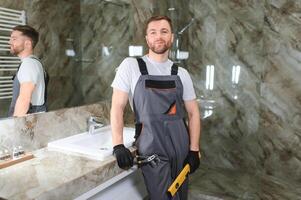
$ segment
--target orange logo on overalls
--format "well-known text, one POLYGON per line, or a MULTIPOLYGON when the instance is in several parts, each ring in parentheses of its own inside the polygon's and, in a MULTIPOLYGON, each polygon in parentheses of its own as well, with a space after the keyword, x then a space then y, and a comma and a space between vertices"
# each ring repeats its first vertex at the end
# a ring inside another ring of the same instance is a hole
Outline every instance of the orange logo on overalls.
POLYGON ((175 115, 177 110, 176 107, 176 103, 173 103, 165 113, 166 114, 171 115, 175 115))

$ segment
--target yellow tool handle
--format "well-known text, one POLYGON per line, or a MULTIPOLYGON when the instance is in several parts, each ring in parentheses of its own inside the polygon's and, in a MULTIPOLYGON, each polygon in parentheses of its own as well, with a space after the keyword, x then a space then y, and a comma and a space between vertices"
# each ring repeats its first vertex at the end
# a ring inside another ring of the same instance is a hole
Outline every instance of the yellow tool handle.
POLYGON ((186 164, 182 171, 180 173, 175 180, 168 189, 168 192, 172 195, 170 196, 174 196, 175 194, 183 183, 187 177, 188 173, 190 172, 190 168, 189 164, 186 164))

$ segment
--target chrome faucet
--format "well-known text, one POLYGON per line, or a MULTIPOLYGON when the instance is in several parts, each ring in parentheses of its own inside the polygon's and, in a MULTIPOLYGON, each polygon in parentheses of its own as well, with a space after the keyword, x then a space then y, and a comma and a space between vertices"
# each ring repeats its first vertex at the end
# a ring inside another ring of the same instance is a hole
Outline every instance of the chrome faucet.
POLYGON ((88 128, 89 134, 95 134, 95 130, 98 128, 100 128, 106 125, 102 122, 101 118, 93 116, 90 116, 88 120, 88 128))

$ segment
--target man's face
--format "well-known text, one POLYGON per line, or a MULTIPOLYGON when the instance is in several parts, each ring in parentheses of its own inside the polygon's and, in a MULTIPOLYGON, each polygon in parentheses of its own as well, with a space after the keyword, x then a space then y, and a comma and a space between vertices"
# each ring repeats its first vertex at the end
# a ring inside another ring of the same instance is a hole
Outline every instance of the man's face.
POLYGON ((146 35, 146 39, 148 46, 154 53, 159 54, 163 54, 167 51, 168 51, 172 44, 173 40, 173 36, 170 25, 169 24, 166 20, 160 20, 156 21, 153 21, 149 23, 147 28, 146 35))
POLYGON ((21 31, 12 31, 9 42, 10 46, 10 50, 11 54, 16 55, 20 54, 25 48, 25 43, 29 40, 28 37, 24 36, 21 31))

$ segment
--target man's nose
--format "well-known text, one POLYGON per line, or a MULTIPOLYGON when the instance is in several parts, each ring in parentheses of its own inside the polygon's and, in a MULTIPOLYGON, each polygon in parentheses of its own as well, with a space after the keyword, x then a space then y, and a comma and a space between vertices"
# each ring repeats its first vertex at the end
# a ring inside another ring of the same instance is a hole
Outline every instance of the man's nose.
POLYGON ((159 33, 157 33, 155 37, 157 39, 161 39, 163 34, 159 33))

